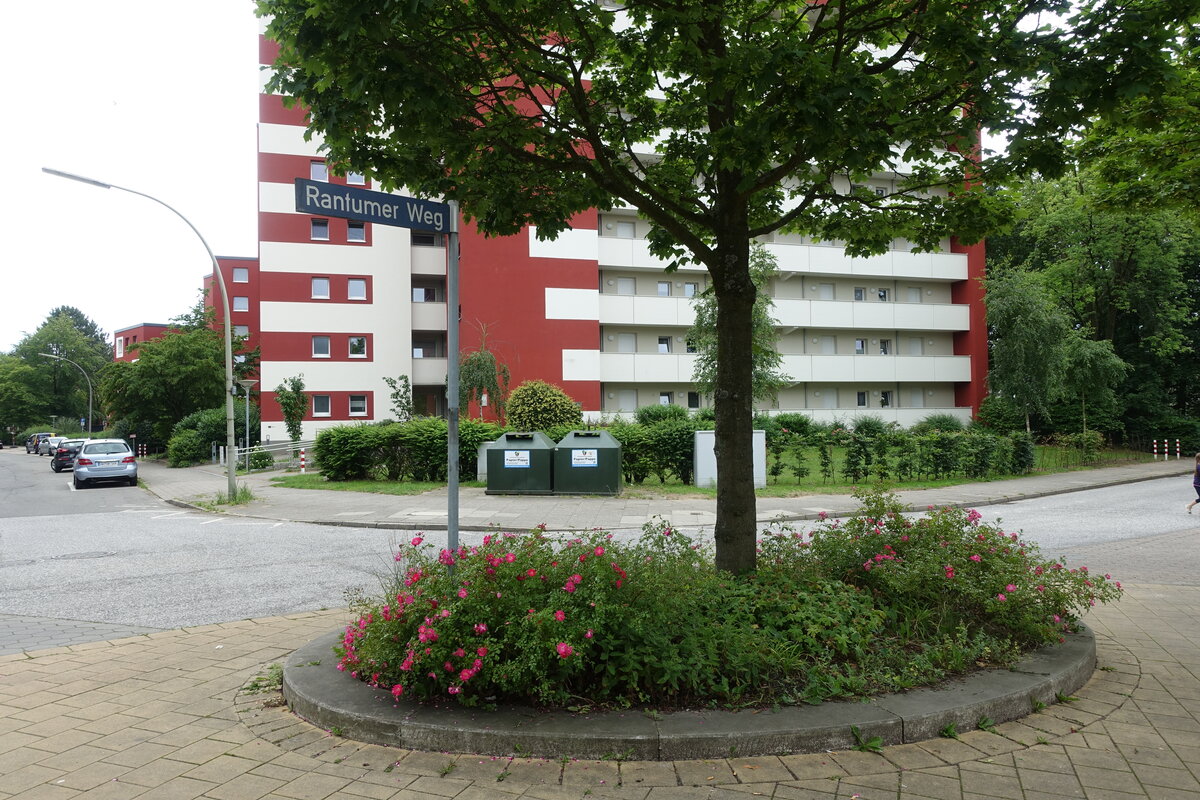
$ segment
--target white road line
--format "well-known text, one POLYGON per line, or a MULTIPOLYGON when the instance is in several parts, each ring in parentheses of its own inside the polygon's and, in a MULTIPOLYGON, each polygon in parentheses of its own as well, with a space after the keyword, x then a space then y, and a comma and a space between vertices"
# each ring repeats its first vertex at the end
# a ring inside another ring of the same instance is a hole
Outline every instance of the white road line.
POLYGON ((198 524, 205 525, 212 524, 222 522, 225 520, 222 518, 215 518, 204 521, 198 524))

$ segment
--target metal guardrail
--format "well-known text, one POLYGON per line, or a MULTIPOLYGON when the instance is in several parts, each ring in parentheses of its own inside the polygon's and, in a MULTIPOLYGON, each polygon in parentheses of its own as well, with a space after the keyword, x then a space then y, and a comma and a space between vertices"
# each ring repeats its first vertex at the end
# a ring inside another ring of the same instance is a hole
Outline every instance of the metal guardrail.
MULTIPOLYGON (((275 442, 269 441, 247 449, 238 448, 237 455, 239 467, 244 468, 248 458, 252 466, 257 461, 259 465, 251 467, 250 472, 300 467, 302 450, 309 466, 313 464, 313 447, 315 440, 302 440, 295 442, 286 440, 275 442), (272 458, 271 466, 262 466, 263 459, 254 457, 259 453, 268 453, 272 458)), ((213 463, 225 466, 225 447, 214 443, 213 454, 213 463)))

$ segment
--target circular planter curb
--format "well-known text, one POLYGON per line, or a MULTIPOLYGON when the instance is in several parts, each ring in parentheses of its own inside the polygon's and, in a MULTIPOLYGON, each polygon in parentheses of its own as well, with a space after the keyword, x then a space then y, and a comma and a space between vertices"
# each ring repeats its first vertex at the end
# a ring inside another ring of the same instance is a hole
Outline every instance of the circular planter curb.
POLYGON ((1085 627, 1060 644, 1033 651, 1010 669, 986 670, 945 682, 937 687, 879 696, 864 701, 740 711, 684 711, 649 715, 641 711, 575 713, 506 706, 492 712, 455 706, 431 708, 408 701, 396 702, 386 690, 374 689, 338 670, 332 648, 343 636, 339 630, 318 638, 295 651, 284 663, 282 693, 293 713, 315 725, 353 740, 413 750, 493 755, 661 761, 846 750, 856 745, 852 725, 864 741, 879 736, 885 746, 934 739, 951 724, 959 734, 976 728, 985 716, 997 724, 1028 716, 1038 703, 1048 705, 1080 688, 1093 674, 1097 658, 1093 632, 1085 627))

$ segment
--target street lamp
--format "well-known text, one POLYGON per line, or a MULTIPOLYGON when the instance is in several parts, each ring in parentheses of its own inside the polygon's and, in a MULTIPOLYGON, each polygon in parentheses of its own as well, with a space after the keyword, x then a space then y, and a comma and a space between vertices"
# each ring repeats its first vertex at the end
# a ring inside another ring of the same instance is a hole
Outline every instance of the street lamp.
POLYGON ((248 379, 241 379, 236 382, 243 388, 245 395, 245 442, 246 453, 245 457, 246 463, 246 472, 249 476, 250 468, 250 431, 249 427, 250 413, 250 388, 259 381, 248 379))
POLYGON ((88 405, 87 428, 88 439, 90 438, 92 430, 93 385, 87 373, 80 365, 73 361, 64 357, 48 353, 39 353, 40 356, 49 357, 53 359, 64 361, 78 368, 84 376, 88 386, 88 405))
POLYGON ((146 198, 163 206, 175 214, 188 225, 200 240, 206 251, 212 264, 214 277, 219 286, 222 298, 224 322, 226 424, 226 460, 228 497, 232 500, 237 495, 236 474, 236 449, 233 392, 234 392, 231 312, 227 288, 216 258, 207 242, 195 226, 179 211, 158 198, 135 190, 43 166, 42 171, 48 174, 106 189, 117 189, 146 198))

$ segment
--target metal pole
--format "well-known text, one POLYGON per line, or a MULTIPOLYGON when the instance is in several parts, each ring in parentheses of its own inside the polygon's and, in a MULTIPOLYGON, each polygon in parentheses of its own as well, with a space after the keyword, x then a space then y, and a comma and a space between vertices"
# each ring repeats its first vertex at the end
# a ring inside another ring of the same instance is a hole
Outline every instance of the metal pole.
POLYGON ((40 353, 40 355, 67 362, 79 369, 87 381, 88 389, 88 407, 87 428, 88 438, 90 438, 92 418, 93 400, 93 388, 91 380, 87 373, 80 365, 73 361, 64 357, 46 353, 40 353))
POLYGON ((447 377, 448 425, 448 481, 447 526, 448 548, 452 553, 458 549, 459 529, 459 355, 459 260, 458 205, 456 201, 449 201, 450 228, 447 245, 447 346, 448 354, 447 377))
POLYGON ((250 470, 249 417, 250 419, 249 409, 250 387, 246 385, 244 388, 246 393, 245 400, 245 431, 244 435, 245 453, 245 468, 247 476, 249 476, 250 470))
POLYGON ((220 289, 222 299, 224 316, 225 379, 226 433, 227 449, 226 456, 227 492, 230 500, 237 496, 235 424, 233 394, 234 389, 232 343, 232 331, 230 305, 227 288, 216 258, 204 237, 192 223, 179 211, 157 197, 124 187, 54 169, 43 167, 45 173, 107 189, 116 189, 147 198, 165 207, 184 221, 200 240, 206 251, 212 264, 214 277, 220 289))

